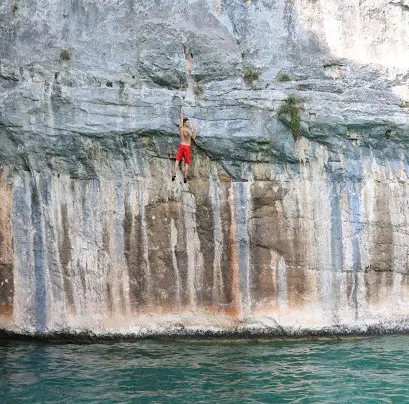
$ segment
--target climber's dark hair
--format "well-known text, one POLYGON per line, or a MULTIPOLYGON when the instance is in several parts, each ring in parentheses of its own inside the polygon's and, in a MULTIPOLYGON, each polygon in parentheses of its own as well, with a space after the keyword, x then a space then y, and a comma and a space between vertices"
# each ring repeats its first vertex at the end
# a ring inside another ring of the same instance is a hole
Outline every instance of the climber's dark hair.
POLYGON ((184 118, 183 120, 183 124, 185 124, 186 121, 190 121, 189 120, 188 118, 184 118))

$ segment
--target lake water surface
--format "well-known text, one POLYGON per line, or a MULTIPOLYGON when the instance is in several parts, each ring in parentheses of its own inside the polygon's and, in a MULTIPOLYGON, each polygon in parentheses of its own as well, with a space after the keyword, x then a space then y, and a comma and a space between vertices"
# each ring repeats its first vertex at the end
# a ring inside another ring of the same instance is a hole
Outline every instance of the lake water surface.
POLYGON ((155 341, 145 340, 131 343, 65 344, 22 342, 0 339, 0 403, 29 402, 70 402, 75 403, 108 402, 231 403, 245 402, 254 403, 274 403, 287 402, 310 403, 337 403, 358 402, 362 403, 393 402, 400 403, 409 402, 409 336, 386 336, 369 338, 339 340, 255 341, 251 342, 216 340, 155 341))

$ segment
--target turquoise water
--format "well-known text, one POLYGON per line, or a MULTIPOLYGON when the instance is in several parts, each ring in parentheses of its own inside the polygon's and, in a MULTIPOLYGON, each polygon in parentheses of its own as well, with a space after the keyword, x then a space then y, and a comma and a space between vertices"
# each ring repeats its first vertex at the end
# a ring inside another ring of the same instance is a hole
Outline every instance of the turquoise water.
POLYGON ((337 403, 358 402, 363 403, 394 402, 398 403, 409 402, 409 336, 388 336, 376 338, 312 341, 261 341, 256 342, 224 341, 142 341, 131 343, 89 344, 60 344, 4 341, 0 340, 0 403, 29 402, 68 402, 76 403, 105 402, 234 403, 240 402, 259 403, 295 402, 300 403, 337 403))

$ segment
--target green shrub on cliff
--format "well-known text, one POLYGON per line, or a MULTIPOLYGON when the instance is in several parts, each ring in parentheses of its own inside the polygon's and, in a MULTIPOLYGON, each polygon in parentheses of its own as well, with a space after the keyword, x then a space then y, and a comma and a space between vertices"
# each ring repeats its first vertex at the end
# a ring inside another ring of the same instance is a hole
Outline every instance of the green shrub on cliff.
POLYGON ((254 70, 248 70, 244 73, 243 78, 246 84, 252 84, 253 82, 258 80, 259 76, 260 73, 258 71, 254 70))
POLYGON ((65 48, 63 48, 60 53, 60 59, 66 61, 70 60, 71 57, 70 56, 69 50, 65 48))
POLYGON ((17 12, 18 8, 18 5, 16 1, 15 1, 11 4, 11 8, 13 15, 17 12))
POLYGON ((294 140, 298 140, 301 134, 301 130, 300 123, 301 123, 300 112, 302 105, 303 100, 291 95, 281 105, 277 113, 277 116, 279 120, 287 124, 290 123, 290 129, 294 138, 294 140))
POLYGON ((277 76, 278 81, 281 82, 285 82, 292 81, 291 77, 288 74, 284 73, 279 73, 277 76))
POLYGON ((204 86, 198 83, 197 82, 193 88, 193 91, 195 95, 199 97, 203 95, 204 93, 204 86))

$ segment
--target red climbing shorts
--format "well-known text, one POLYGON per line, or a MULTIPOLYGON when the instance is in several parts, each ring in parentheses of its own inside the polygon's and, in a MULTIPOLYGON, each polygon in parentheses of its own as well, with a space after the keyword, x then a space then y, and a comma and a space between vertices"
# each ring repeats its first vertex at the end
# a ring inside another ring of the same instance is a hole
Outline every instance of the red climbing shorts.
POLYGON ((187 145, 180 144, 178 150, 176 157, 176 161, 181 161, 183 157, 185 161, 185 164, 190 164, 191 160, 191 146, 187 145))

